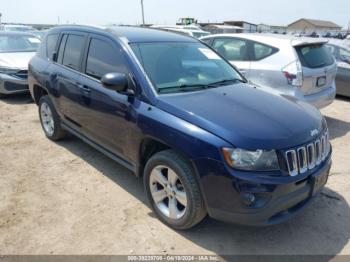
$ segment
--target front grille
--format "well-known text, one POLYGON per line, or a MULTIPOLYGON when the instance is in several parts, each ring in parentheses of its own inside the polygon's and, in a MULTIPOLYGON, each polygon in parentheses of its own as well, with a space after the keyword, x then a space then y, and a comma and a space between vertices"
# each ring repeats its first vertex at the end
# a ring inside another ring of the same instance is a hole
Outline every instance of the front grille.
POLYGON ((27 79, 28 77, 28 70, 21 70, 17 72, 12 74, 11 75, 20 79, 27 79))
POLYGON ((296 149, 289 150, 285 152, 285 156, 287 164, 288 172, 290 176, 295 176, 306 173, 307 171, 315 168, 325 161, 326 158, 330 152, 329 134, 327 130, 323 135, 314 141, 306 145, 300 147, 296 149))

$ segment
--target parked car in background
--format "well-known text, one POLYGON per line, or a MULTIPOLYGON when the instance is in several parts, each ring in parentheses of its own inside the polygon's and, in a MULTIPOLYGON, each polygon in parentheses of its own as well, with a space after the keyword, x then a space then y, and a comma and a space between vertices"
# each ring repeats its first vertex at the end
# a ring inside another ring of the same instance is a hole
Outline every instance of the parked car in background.
POLYGON ((200 39, 213 47, 216 51, 228 60, 234 65, 252 82, 258 85, 264 90, 275 94, 288 95, 309 103, 320 109, 332 103, 336 93, 335 78, 337 66, 333 56, 325 46, 326 40, 311 38, 303 38, 288 36, 269 34, 222 34, 202 38, 200 39))
POLYGON ((40 30, 34 30, 36 31, 32 31, 28 32, 34 35, 40 39, 43 39, 45 35, 47 32, 47 30, 43 30, 39 31, 40 30))
POLYGON ((33 27, 24 25, 1 25, 1 27, 0 27, 2 31, 19 32, 26 32, 33 31, 34 29, 33 27))
POLYGON ((78 26, 67 26, 54 28, 48 33, 36 56, 29 62, 29 83, 32 96, 39 107, 39 115, 45 136, 54 141, 62 139, 67 131, 75 135, 143 178, 145 190, 153 211, 160 220, 174 229, 188 229, 200 222, 207 214, 218 219, 242 224, 259 225, 270 225, 283 222, 300 213, 321 190, 326 183, 331 165, 331 148, 326 120, 318 110, 308 104, 289 97, 276 96, 262 91, 249 84, 232 65, 218 55, 210 48, 194 38, 157 30, 135 27, 113 27, 104 29, 78 26))
POLYGON ((31 34, 15 32, 0 32, 0 98, 4 98, 6 95, 18 93, 28 92, 28 85, 27 81, 29 60, 33 57, 40 43, 40 39, 31 34))
POLYGON ((343 41, 341 41, 331 40, 327 45, 336 59, 338 67, 337 76, 336 75, 337 94, 345 96, 350 97, 350 48, 346 46, 345 46, 343 41))

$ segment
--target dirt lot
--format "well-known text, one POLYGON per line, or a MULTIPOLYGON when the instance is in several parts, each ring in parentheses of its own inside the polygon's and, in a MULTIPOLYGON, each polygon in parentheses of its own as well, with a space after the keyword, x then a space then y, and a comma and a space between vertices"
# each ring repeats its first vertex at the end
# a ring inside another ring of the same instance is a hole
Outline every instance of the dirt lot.
POLYGON ((208 219, 199 226, 189 232, 176 232, 161 224, 154 216, 146 204, 142 186, 139 180, 128 171, 74 137, 56 144, 51 142, 44 137, 38 120, 37 109, 28 96, 17 96, 0 102, 0 254, 227 254, 350 254, 350 118, 350 100, 338 99, 332 106, 322 111, 327 117, 334 149, 333 166, 330 179, 326 189, 304 213, 291 221, 284 224, 266 228, 245 227, 227 224, 208 219))

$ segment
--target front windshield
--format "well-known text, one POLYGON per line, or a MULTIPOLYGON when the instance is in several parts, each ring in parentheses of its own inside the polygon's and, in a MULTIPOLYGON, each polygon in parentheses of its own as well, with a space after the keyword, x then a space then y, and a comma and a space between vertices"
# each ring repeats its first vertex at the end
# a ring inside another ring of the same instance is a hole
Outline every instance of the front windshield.
POLYGON ((40 41, 37 37, 28 35, 19 35, 15 34, 17 35, 0 35, 0 51, 1 53, 8 52, 32 52, 36 51, 40 43, 40 41))
POLYGON ((234 82, 244 81, 240 75, 234 69, 234 68, 210 49, 201 43, 144 43, 132 45, 133 50, 153 84, 159 93, 170 93, 196 90, 215 87, 234 82))

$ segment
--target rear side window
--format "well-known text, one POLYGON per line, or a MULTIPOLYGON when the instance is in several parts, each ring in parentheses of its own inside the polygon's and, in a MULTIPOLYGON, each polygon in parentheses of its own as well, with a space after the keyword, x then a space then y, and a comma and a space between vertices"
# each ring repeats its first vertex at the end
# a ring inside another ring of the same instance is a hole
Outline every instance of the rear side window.
POLYGON ((102 76, 108 73, 118 72, 123 73, 127 73, 126 64, 121 53, 121 51, 114 47, 109 43, 99 39, 92 38, 90 44, 89 49, 86 66, 86 74, 90 76, 99 80, 103 77, 102 76))
POLYGON ((311 45, 296 47, 297 52, 302 64, 304 67, 313 68, 318 68, 328 66, 333 64, 334 60, 333 56, 328 48, 323 44, 319 44, 315 45, 311 45))
POLYGON ((67 39, 67 35, 63 35, 63 36, 60 43, 59 48, 57 61, 58 63, 62 63, 62 62, 64 51, 65 44, 67 39))
POLYGON ((215 39, 213 43, 213 48, 220 54, 228 60, 231 61, 249 61, 248 48, 248 42, 244 40, 239 39, 225 38, 227 39, 224 38, 220 39, 215 39))
POLYGON ((84 46, 84 41, 86 39, 82 36, 74 35, 68 35, 63 56, 63 60, 62 63, 65 67, 66 66, 75 70, 79 70, 80 68, 80 61, 84 46))
POLYGON ((278 52, 278 49, 274 48, 270 46, 255 42, 253 43, 254 55, 255 61, 261 60, 270 56, 278 52))
POLYGON ((46 54, 48 58, 48 59, 52 60, 53 54, 56 50, 55 51, 59 35, 57 34, 51 34, 47 36, 46 54))

